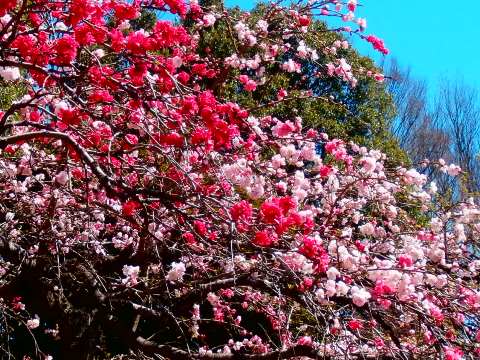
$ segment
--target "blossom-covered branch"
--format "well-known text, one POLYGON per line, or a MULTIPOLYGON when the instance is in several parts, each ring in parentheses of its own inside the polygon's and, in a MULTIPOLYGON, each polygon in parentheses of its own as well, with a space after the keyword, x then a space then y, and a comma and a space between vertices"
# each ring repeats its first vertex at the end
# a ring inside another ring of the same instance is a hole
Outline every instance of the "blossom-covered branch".
MULTIPOLYGON (((4 84, 24 89, 23 96, 5 107, 0 115, 0 275, 1 317, 0 350, 13 357, 68 358, 81 354, 98 359, 129 354, 177 359, 273 359, 303 356, 313 358, 401 359, 443 357, 450 360, 479 355, 478 313, 480 306, 478 244, 480 210, 473 198, 445 205, 427 179, 414 169, 389 166, 385 154, 304 127, 300 117, 281 118, 273 111, 275 104, 317 96, 310 91, 299 90, 304 68, 313 66, 317 77, 334 78, 344 86, 357 87, 359 78, 382 82, 384 76, 374 69, 352 66, 340 54, 350 46, 347 41, 313 42, 324 30, 313 29, 312 20, 336 15, 346 25, 332 30, 362 37, 385 55, 389 52, 381 40, 366 33, 366 19, 356 17, 357 1, 318 1, 268 4, 260 18, 248 13, 228 12, 180 0, 96 1, 90 0, 26 1, 7 0, 0 3, 0 76, 4 84), (270 100, 244 108, 224 94, 254 94, 266 84, 265 70, 291 75, 291 81, 270 100), (236 51, 220 56, 203 47, 201 39, 222 20, 236 51), (176 14, 184 25, 156 18, 150 29, 136 27, 146 10, 176 14)), ((434 165, 450 177, 462 174, 459 167, 439 161, 434 165)), ((335 105, 336 99, 318 97, 335 105)))

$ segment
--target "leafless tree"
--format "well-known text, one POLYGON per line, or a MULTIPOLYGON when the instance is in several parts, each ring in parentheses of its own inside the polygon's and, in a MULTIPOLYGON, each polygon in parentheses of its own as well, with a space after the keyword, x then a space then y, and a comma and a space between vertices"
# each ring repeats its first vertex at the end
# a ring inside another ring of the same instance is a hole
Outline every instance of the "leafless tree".
POLYGON ((410 68, 402 68, 394 58, 388 65, 386 70, 389 80, 387 84, 387 88, 392 96, 396 106, 396 115, 395 119, 392 123, 392 132, 397 138, 403 148, 407 149, 413 145, 411 143, 415 141, 416 133, 422 125, 427 114, 427 86, 424 81, 416 79, 412 76, 410 68))
POLYGON ((454 160, 468 175, 464 184, 466 192, 477 192, 480 188, 480 162, 478 158, 480 127, 480 115, 479 92, 474 88, 469 86, 462 80, 451 81, 443 80, 440 84, 437 97, 432 112, 438 127, 444 129, 448 134, 450 138, 450 147, 454 160))
POLYGON ((412 74, 411 68, 402 68, 395 59, 383 67, 388 79, 387 87, 395 103, 397 114, 391 126, 391 130, 414 164, 418 164, 424 159, 442 159, 459 164, 466 173, 464 184, 454 184, 441 173, 430 168, 425 168, 425 172, 431 180, 436 182, 441 190, 452 188, 456 191, 477 192, 480 188, 480 162, 477 156, 478 152, 480 129, 479 121, 480 117, 479 95, 476 89, 469 86, 462 80, 449 81, 444 79, 440 83, 434 101, 429 104, 427 91, 428 87, 425 81, 416 79, 412 74))

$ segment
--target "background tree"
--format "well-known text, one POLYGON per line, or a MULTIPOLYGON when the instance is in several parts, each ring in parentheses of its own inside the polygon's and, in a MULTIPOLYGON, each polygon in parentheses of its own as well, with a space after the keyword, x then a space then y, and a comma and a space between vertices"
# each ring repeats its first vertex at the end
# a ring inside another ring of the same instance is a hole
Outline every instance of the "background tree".
MULTIPOLYGON (((392 59, 389 63, 388 69, 386 71, 388 75, 387 84, 387 90, 392 95, 395 105, 395 120, 391 122, 393 135, 397 138, 402 148, 409 149, 409 156, 416 156, 415 151, 415 147, 412 143, 416 135, 417 131, 421 130, 423 125, 431 126, 431 120, 428 120, 427 85, 424 81, 413 78, 410 68, 401 68, 396 60, 392 59)), ((431 158, 429 155, 425 157, 431 158)))
POLYGON ((410 68, 402 69, 394 59, 386 71, 388 75, 388 90, 393 96, 396 106, 396 116, 392 124, 392 132, 415 165, 426 159, 443 159, 447 161, 458 163, 465 171, 465 175, 460 183, 452 183, 452 179, 445 178, 443 174, 431 167, 426 167, 424 171, 431 180, 435 181, 444 194, 451 188, 458 196, 459 192, 473 193, 479 190, 478 175, 478 141, 479 129, 478 120, 479 114, 478 95, 476 90, 468 86, 461 80, 442 80, 432 101, 428 101, 427 84, 423 81, 413 78, 410 68))
POLYGON ((466 191, 470 193, 480 190, 480 163, 478 158, 480 127, 480 112, 478 92, 461 81, 443 81, 440 86, 438 96, 435 103, 434 113, 438 118, 438 127, 443 128, 449 134, 451 141, 451 152, 454 158, 454 161, 460 165, 468 175, 464 184, 466 191))
MULTIPOLYGON (((302 117, 305 125, 322 131, 333 137, 338 137, 382 150, 388 154, 395 165, 408 162, 408 158, 398 145, 396 138, 391 135, 390 128, 395 112, 394 103, 384 84, 380 83, 374 79, 375 75, 380 76, 380 70, 370 58, 362 56, 354 49, 349 46, 341 32, 328 31, 326 24, 319 20, 314 20, 306 37, 291 36, 287 42, 291 48, 283 57, 283 61, 293 58, 301 41, 307 48, 320 49, 314 58, 308 57, 302 60, 300 73, 278 71, 279 64, 262 69, 261 81, 254 92, 248 93, 239 90, 236 80, 241 72, 237 69, 225 68, 215 80, 217 95, 225 96, 250 109, 253 114, 261 116, 267 113, 271 115, 286 118, 302 117), (359 70, 355 75, 355 87, 347 86, 344 80, 336 76, 329 76, 325 71, 332 58, 332 53, 343 59, 355 69, 359 70), (279 91, 285 88, 291 89, 290 101, 276 101, 279 91)), ((233 26, 226 17, 218 19, 213 27, 202 33, 199 42, 201 51, 207 51, 201 55, 213 56, 219 61, 234 54, 247 59, 254 53, 251 48, 243 48, 239 46, 233 26)), ((247 22, 254 27, 258 19, 273 17, 267 5, 259 3, 251 12, 247 22)), ((201 5, 208 9, 239 14, 240 8, 225 9, 223 1, 200 1, 201 5)), ((269 31, 281 32, 280 23, 270 22, 269 31)), ((255 76, 256 70, 248 70, 249 75, 255 76)))

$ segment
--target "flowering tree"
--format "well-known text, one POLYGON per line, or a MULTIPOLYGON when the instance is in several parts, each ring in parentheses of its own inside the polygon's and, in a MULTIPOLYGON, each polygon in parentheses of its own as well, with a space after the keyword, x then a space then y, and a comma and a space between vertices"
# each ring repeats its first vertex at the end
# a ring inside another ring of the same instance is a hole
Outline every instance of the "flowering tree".
MULTIPOLYGON (((356 1, 316 1, 291 5, 271 4, 262 19, 207 12, 194 2, 187 5, 180 0, 102 1, 7 0, 0 4, 0 77, 27 88, 27 94, 4 108, 0 116, 0 159, 1 351, 16 358, 108 358, 123 355, 139 358, 196 359, 360 358, 406 359, 433 358, 459 359, 478 354, 477 314, 480 304, 480 292, 476 289, 480 262, 476 260, 480 210, 471 199, 453 205, 436 201, 435 187, 414 169, 385 167, 385 155, 302 127, 301 118, 252 117, 248 110, 213 94, 212 87, 224 67, 242 64, 236 91, 256 91, 263 67, 276 67, 278 71, 295 72, 301 70, 301 60, 322 51, 332 57, 324 73, 342 78, 348 86, 355 86, 357 77, 373 77, 382 82, 382 75, 351 67, 332 50, 303 47, 285 62, 282 54, 289 50, 289 38, 307 36, 313 16, 341 16, 347 25, 339 30, 363 37, 384 53, 388 52, 379 38, 364 35, 366 21, 355 17, 356 1), (197 38, 221 16, 228 18, 229 30, 238 40, 238 52, 222 60, 199 56, 197 38), (196 23, 188 30, 169 21, 157 21, 151 31, 131 29, 142 9, 170 12, 196 23), (252 58, 242 58, 242 48, 256 53, 252 58)), ((460 168, 440 162, 435 166, 451 176, 459 175, 460 168)), ((292 88, 280 90, 275 101, 287 101, 292 88)))

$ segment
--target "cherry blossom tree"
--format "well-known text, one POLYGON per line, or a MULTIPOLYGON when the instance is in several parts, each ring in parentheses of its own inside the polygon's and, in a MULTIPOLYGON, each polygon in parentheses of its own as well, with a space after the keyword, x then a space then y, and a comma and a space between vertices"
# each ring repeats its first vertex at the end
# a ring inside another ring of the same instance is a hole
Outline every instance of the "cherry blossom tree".
MULTIPOLYGON (((133 358, 191 359, 368 358, 390 359, 473 358, 479 355, 478 310, 480 306, 478 244, 480 210, 471 198, 452 205, 437 201, 435 185, 414 169, 387 167, 385 154, 302 128, 302 118, 253 117, 248 110, 213 94, 211 85, 225 66, 240 66, 237 91, 256 91, 262 71, 251 74, 252 67, 276 67, 278 71, 299 72, 301 60, 321 51, 332 57, 324 73, 345 80, 345 86, 355 86, 358 77, 373 77, 383 82, 383 75, 354 68, 332 51, 303 47, 294 58, 283 61, 290 36, 308 36, 312 17, 338 16, 346 23, 339 31, 363 38, 384 54, 388 52, 382 41, 366 32, 366 20, 356 17, 357 1, 318 1, 270 4, 264 19, 213 13, 195 3, 178 0, 97 1, 89 0, 9 0, 0 2, 0 74, 4 82, 25 86, 26 94, 4 108, 0 116, 0 243, 1 349, 5 357, 50 359, 133 358), (238 52, 222 60, 199 56, 197 38, 221 17, 228 17, 229 31, 238 38, 238 52), (188 29, 169 21, 158 20, 150 31, 131 27, 144 8, 189 19, 197 25, 188 29), (251 58, 240 58, 244 47, 256 54, 251 58)), ((449 176, 458 176, 462 169, 439 161, 435 166, 449 176)), ((275 101, 288 101, 292 88, 280 90, 275 101)), ((312 96, 308 91, 295 96, 312 96)))

